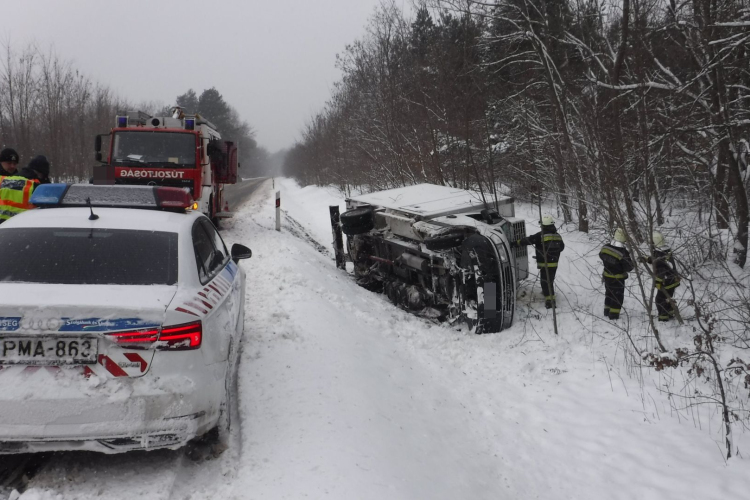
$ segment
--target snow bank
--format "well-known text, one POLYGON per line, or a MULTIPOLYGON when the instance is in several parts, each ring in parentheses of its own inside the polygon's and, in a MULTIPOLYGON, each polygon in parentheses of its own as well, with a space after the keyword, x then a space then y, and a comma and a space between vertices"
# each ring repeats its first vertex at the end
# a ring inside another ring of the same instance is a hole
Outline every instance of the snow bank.
MULTIPOLYGON (((275 292, 249 300, 256 350, 245 355, 256 376, 244 380, 243 392, 250 435, 245 460, 254 464, 256 475, 242 480, 261 497, 331 496, 335 498, 711 498, 728 494, 743 496, 750 484, 743 458, 723 463, 719 421, 681 422, 673 413, 670 402, 653 387, 665 381, 650 370, 629 373, 624 364, 622 331, 599 318, 603 296, 595 259, 600 244, 584 235, 563 230, 567 246, 558 276, 560 337, 552 333, 550 313, 544 309, 538 284, 532 279, 524 286, 515 326, 498 335, 476 336, 418 319, 390 305, 383 297, 358 288, 347 276, 335 269, 331 258, 314 251, 308 242, 289 233, 267 237, 272 226, 271 193, 248 209, 250 222, 236 236, 257 237, 255 252, 262 257, 246 266, 258 289, 275 292)), ((276 180, 282 192, 282 206, 319 243, 330 247, 329 203, 343 205, 343 198, 330 188, 300 187, 290 180, 276 180)), ((625 302, 631 328, 640 328, 647 321, 632 297, 625 302)), ((532 221, 538 218, 536 207, 520 206, 518 214, 532 221)))
MULTIPOLYGON (((248 276, 244 348, 239 374, 241 422, 240 441, 218 459, 194 463, 173 452, 157 452, 82 462, 68 460, 42 472, 22 499, 73 498, 171 498, 494 499, 681 499, 745 498, 750 485, 744 458, 722 461, 721 428, 696 410, 677 411, 657 389, 668 382, 668 374, 628 368, 623 331, 597 317, 604 302, 594 260, 600 242, 562 230, 567 243, 558 274, 560 336, 552 334, 550 313, 543 308, 538 284, 532 278, 523 288, 515 326, 499 334, 479 336, 417 318, 392 306, 384 297, 359 288, 348 275, 336 269, 329 250, 319 251, 319 246, 330 247, 329 204, 344 204, 337 191, 276 179, 276 187, 282 191, 282 206, 292 219, 284 219, 281 233, 275 231, 272 181, 266 182, 233 220, 225 222, 225 240, 250 245, 254 258, 241 262, 248 276)), ((625 304, 631 328, 641 328, 644 318, 630 297, 625 304)), ((517 212, 529 220, 537 220, 536 209, 522 206, 517 212)), ((747 435, 736 439, 741 450, 748 449, 747 435)), ((675 331, 674 339, 690 333, 675 331)))

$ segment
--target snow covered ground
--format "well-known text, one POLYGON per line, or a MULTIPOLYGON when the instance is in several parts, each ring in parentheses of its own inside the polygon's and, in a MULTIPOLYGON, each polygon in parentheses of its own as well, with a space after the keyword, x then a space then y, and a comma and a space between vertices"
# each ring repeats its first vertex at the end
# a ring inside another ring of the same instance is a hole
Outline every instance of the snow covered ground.
MULTIPOLYGON (((707 409, 678 410, 658 389, 670 376, 628 367, 622 332, 598 317, 604 300, 593 270, 598 244, 587 236, 562 231, 567 244, 558 275, 559 337, 552 332, 551 313, 543 309, 538 283, 526 283, 514 327, 499 334, 476 336, 450 327, 432 324, 393 307, 384 296, 366 292, 333 265, 327 205, 344 203, 337 191, 276 179, 286 214, 281 234, 275 231, 271 180, 259 189, 222 232, 228 244, 240 242, 251 246, 254 258, 242 262, 248 276, 245 335, 239 378, 241 426, 235 428, 235 445, 217 459, 193 461, 180 451, 141 453, 113 457, 71 453, 57 457, 35 477, 22 499, 94 498, 265 499, 329 498, 336 499, 691 499, 746 498, 750 487, 747 459, 740 457, 724 462, 719 420, 706 418, 707 409)), ((645 320, 636 303, 626 302, 631 327, 638 328, 645 320)), ((747 434, 734 439, 741 452, 750 448, 747 434)), ((536 221, 533 207, 520 207, 518 215, 536 221)))

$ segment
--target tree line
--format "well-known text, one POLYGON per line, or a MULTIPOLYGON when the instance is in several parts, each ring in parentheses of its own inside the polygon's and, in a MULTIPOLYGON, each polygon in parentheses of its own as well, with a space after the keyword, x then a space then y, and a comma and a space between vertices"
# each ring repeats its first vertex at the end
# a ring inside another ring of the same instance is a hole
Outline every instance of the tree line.
MULTIPOLYGON (((727 456, 731 456, 731 425, 750 425, 747 401, 750 384, 750 278, 746 268, 748 247, 748 164, 750 160, 750 2, 746 0, 616 0, 423 0, 409 17, 393 2, 384 2, 367 24, 366 35, 345 48, 336 61, 342 73, 326 106, 308 122, 298 143, 287 154, 283 170, 305 184, 334 184, 344 191, 385 189, 424 182, 474 189, 483 194, 506 193, 523 200, 556 206, 561 222, 606 240, 616 226, 626 230, 635 257, 646 257, 651 232, 658 227, 674 241, 686 287, 684 316, 694 328, 693 348, 672 350, 650 313, 647 335, 634 339, 629 327, 622 328, 638 366, 689 367, 685 375, 697 390, 687 399, 697 405, 719 403, 727 437, 727 456)), ((640 268, 636 271, 642 304, 650 312, 652 297, 651 277, 640 268)))
MULTIPOLYGON (((85 181, 89 179, 94 163, 94 137, 107 132, 114 126, 116 113, 131 110, 140 110, 154 115, 168 113, 169 105, 156 101, 136 103, 115 93, 110 87, 94 80, 79 70, 74 65, 51 50, 45 51, 32 43, 20 48, 8 44, 0 47, 0 147, 14 147, 21 156, 22 166, 39 153, 46 155, 52 164, 50 176, 57 180, 85 181)), ((214 87, 203 92, 207 118, 215 123, 224 137, 239 142, 243 176, 249 177, 255 171, 264 171, 268 154, 255 143, 253 130, 223 98, 214 87)), ((178 103, 190 92, 176 98, 178 103)))
POLYGON ((588 0, 435 0, 422 4, 411 20, 393 3, 383 5, 370 20, 366 36, 350 45, 337 59, 343 75, 324 110, 313 117, 285 162, 286 172, 304 182, 379 189, 426 181, 495 192, 508 185, 516 197, 553 196, 565 221, 574 221, 581 231, 588 231, 592 219, 605 219, 610 226, 622 223, 638 236, 645 218, 650 226, 663 224, 666 206, 690 207, 713 219, 716 229, 731 229, 738 264, 745 266, 748 243, 747 171, 750 128, 750 5, 747 0, 695 0, 691 2, 632 0, 611 3, 588 0))
POLYGON ((239 148, 239 161, 241 165, 241 176, 247 177, 264 175, 269 167, 269 155, 265 148, 258 146, 254 138, 254 131, 247 121, 241 118, 239 112, 226 101, 216 88, 204 89, 199 96, 192 88, 176 97, 176 104, 189 114, 197 113, 205 117, 214 124, 222 135, 222 139, 236 142, 239 148))

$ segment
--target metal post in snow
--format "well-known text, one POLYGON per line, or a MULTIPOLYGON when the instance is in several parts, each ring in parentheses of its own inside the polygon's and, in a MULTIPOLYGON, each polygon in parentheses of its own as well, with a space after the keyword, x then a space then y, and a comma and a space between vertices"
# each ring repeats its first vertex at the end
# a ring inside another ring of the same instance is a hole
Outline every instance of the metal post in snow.
POLYGON ((336 264, 337 268, 342 269, 346 269, 346 262, 343 245, 343 238, 340 223, 340 213, 338 205, 330 205, 329 209, 333 235, 333 241, 336 264))
POLYGON ((280 231, 281 227, 280 212, 280 191, 276 191, 275 201, 276 207, 276 231, 280 231))

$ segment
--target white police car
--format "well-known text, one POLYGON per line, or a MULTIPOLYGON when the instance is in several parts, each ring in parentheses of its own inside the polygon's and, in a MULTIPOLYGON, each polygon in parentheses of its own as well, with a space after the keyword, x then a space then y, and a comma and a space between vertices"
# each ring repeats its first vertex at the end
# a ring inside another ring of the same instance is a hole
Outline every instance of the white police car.
POLYGON ((138 449, 175 448, 211 431, 224 440, 228 432, 238 348, 243 334, 245 276, 237 261, 252 256, 248 248, 235 243, 230 253, 208 218, 189 209, 193 202, 187 192, 178 188, 49 184, 37 187, 31 200, 39 209, 27 211, 0 225, 0 453, 76 449, 114 453, 138 449))

